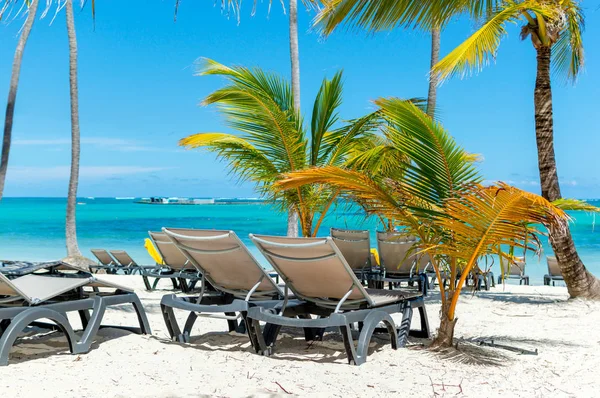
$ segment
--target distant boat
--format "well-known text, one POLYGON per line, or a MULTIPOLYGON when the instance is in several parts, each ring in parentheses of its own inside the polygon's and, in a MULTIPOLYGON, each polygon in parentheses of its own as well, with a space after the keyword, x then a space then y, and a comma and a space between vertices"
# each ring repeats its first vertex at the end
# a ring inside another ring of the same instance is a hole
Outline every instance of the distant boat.
POLYGON ((150 197, 148 198, 142 198, 134 202, 138 204, 147 204, 170 205, 199 205, 214 204, 215 202, 214 198, 202 199, 185 198, 171 197, 150 197))

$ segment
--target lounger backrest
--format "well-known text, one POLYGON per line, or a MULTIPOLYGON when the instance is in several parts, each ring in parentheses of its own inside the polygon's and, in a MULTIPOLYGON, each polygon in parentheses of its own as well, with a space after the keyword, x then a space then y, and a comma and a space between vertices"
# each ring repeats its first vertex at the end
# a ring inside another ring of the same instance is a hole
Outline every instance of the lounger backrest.
POLYGON ((83 286, 89 283, 91 278, 66 278, 51 276, 44 276, 32 274, 26 275, 10 280, 5 276, 0 273, 0 294, 8 296, 21 297, 31 304, 39 304, 69 291, 83 286))
MULTIPOLYGON (((386 273, 391 274, 410 274, 412 268, 417 258, 415 254, 410 252, 417 241, 414 237, 399 233, 383 232, 377 232, 377 243, 381 266, 385 269, 386 273)), ((428 262, 428 256, 422 260, 428 262)))
POLYGON ((120 265, 125 266, 136 266, 137 264, 126 251, 122 250, 111 250, 110 253, 119 263, 120 265))
POLYGON ((371 255, 370 250, 370 234, 368 230, 346 230, 331 228, 331 237, 343 255, 350 267, 354 270, 361 270, 370 265, 370 259, 371 255))
POLYGON ((525 258, 523 257, 516 257, 515 259, 515 263, 511 265, 509 271, 509 275, 514 276, 523 276, 525 272, 525 258))
POLYGON ((98 260, 102 265, 114 265, 118 264, 116 262, 106 250, 102 249, 91 249, 91 251, 98 260))
POLYGON ((237 297, 244 297, 255 288, 256 294, 252 297, 257 298, 269 296, 282 295, 282 291, 272 280, 233 231, 215 230, 204 230, 163 228, 163 231, 176 246, 216 289, 233 294, 237 297))
POLYGON ((195 268, 189 261, 187 257, 177 247, 165 233, 161 232, 153 232, 149 231, 149 236, 157 250, 161 256, 164 264, 174 270, 193 269, 195 268))
POLYGON ((372 305, 373 303, 338 248, 331 238, 294 238, 256 235, 251 234, 250 237, 274 268, 282 277, 288 286, 298 298, 319 304, 335 306, 338 302, 348 294, 346 304, 366 302, 372 305))
POLYGON ((557 260, 556 257, 552 256, 547 256, 548 271, 550 276, 562 276, 561 270, 557 260))

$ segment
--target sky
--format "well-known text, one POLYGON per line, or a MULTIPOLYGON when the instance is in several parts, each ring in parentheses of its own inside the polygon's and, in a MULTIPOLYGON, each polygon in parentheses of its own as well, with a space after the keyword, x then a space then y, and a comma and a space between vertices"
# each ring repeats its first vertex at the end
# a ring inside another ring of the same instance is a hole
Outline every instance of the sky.
MULTIPOLYGON (((185 150, 177 146, 178 139, 197 132, 229 132, 214 107, 199 107, 200 100, 226 82, 214 76, 194 77, 198 58, 207 57, 227 65, 257 66, 289 77, 288 21, 279 2, 274 1, 269 13, 267 1, 259 2, 255 16, 251 15, 251 0, 243 3, 239 24, 235 16, 225 14, 214 1, 181 0, 177 22, 173 20, 174 0, 97 1, 95 29, 89 6, 75 13, 79 56, 79 98, 82 145, 79 196, 152 196, 235 197, 256 196, 250 183, 240 184, 212 154, 196 150, 185 150)), ((496 61, 476 75, 464 79, 454 78, 441 86, 437 95, 441 123, 467 151, 481 155, 480 169, 487 180, 501 180, 534 192, 539 192, 534 124, 533 97, 536 68, 535 51, 529 41, 519 41, 519 25, 511 26, 501 44, 496 61)), ((36 21, 25 51, 15 114, 12 149, 5 192, 6 196, 66 196, 70 161, 70 122, 67 38, 63 10, 52 22, 53 10, 48 17, 36 21)), ((371 100, 381 97, 426 97, 431 38, 425 33, 402 29, 376 34, 342 30, 323 40, 310 26, 315 13, 300 9, 299 16, 302 111, 309 113, 321 80, 344 69, 344 101, 340 111, 342 119, 356 118, 374 110, 371 100)), ((585 69, 575 85, 566 84, 558 75, 553 82, 556 157, 564 197, 600 198, 600 128, 598 122, 600 99, 600 9, 597 1, 582 1, 587 18, 584 42, 586 48, 585 69)), ((24 18, 8 19, 0 23, 0 109, 4 110, 15 47, 24 18)), ((442 34, 442 55, 447 54, 476 28, 464 18, 452 23, 442 34)))

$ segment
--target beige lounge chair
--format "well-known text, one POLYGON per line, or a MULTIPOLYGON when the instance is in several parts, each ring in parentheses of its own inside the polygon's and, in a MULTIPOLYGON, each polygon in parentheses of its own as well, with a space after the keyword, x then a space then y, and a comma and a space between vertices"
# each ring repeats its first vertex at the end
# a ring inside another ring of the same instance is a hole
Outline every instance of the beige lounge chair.
POLYGON ((137 271, 141 271, 141 266, 137 264, 133 258, 124 250, 110 250, 111 256, 123 267, 122 270, 125 274, 132 274, 137 271))
POLYGON ((360 279, 365 279, 371 272, 371 256, 370 233, 368 230, 350 230, 331 228, 330 233, 333 240, 350 266, 360 279))
POLYGON ((92 265, 89 266, 90 271, 96 273, 101 270, 105 270, 106 273, 112 274, 116 273, 117 270, 123 267, 109 254, 107 250, 103 249, 91 249, 92 254, 95 256, 98 261, 98 264, 92 265))
POLYGON ((123 328, 125 329, 146 334, 151 332, 141 301, 133 291, 113 283, 98 279, 90 273, 79 270, 62 263, 55 262, 35 265, 31 269, 15 267, 0 268, 0 365, 7 365, 10 351, 16 340, 30 324, 37 326, 60 330, 66 336, 72 354, 78 354, 88 352, 101 325, 105 309, 109 306, 127 304, 132 304, 137 314, 140 328, 123 328), (74 311, 79 313, 84 329, 80 339, 75 333, 65 313, 74 311), (51 320, 52 325, 39 322, 41 320, 51 320), (109 288, 111 292, 104 291, 109 288))
POLYGON ((182 342, 188 342, 192 327, 197 317, 202 316, 223 319, 228 321, 230 331, 236 330, 241 331, 245 329, 243 323, 237 324, 238 319, 243 319, 249 308, 258 305, 272 308, 281 303, 285 295, 282 290, 256 260, 243 243, 233 231, 219 230, 206 230, 163 228, 165 234, 201 275, 201 290, 198 296, 188 297, 179 297, 173 294, 162 296, 161 307, 164 318, 171 337, 182 342), (179 327, 173 309, 190 311, 183 333, 179 327), (209 286, 217 291, 207 292, 209 286))
POLYGON ((147 290, 154 290, 161 279, 169 279, 172 283, 175 289, 180 289, 185 293, 190 292, 201 277, 197 269, 190 263, 188 259, 173 243, 164 232, 155 232, 149 231, 148 233, 151 241, 163 260, 164 265, 148 269, 142 271, 145 286, 147 290), (154 283, 150 284, 149 278, 155 278, 154 283))
POLYGON ((513 279, 518 279, 520 284, 529 285, 529 276, 525 274, 525 268, 526 264, 525 257, 515 257, 515 263, 509 265, 508 269, 504 269, 504 275, 501 274, 498 278, 498 284, 502 283, 502 280, 513 279))
POLYGON ((429 284, 429 280, 426 274, 429 262, 429 256, 426 254, 417 254, 418 250, 416 247, 418 244, 416 237, 400 233, 377 231, 377 243, 382 274, 379 280, 383 282, 388 282, 389 288, 392 289, 394 285, 398 285, 402 282, 408 282, 410 285, 417 281, 419 289, 426 297, 429 284))
POLYGON ((338 326, 343 337, 349 363, 359 365, 366 361, 369 342, 373 333, 380 322, 384 323, 390 336, 393 349, 405 345, 412 318, 413 308, 419 308, 421 320, 421 330, 415 334, 424 337, 429 337, 429 328, 422 293, 415 291, 399 290, 393 291, 364 288, 332 238, 292 238, 256 235, 249 236, 297 298, 306 303, 289 309, 283 307, 279 314, 260 307, 250 308, 248 315, 249 321, 248 330, 257 353, 269 356, 274 348, 280 326, 286 326, 317 329, 338 326), (358 346, 354 345, 351 329, 353 323, 362 323, 358 346), (402 315, 402 322, 398 327, 390 315, 398 313, 402 315), (260 322, 266 322, 265 333, 262 332, 260 322), (320 317, 312 320, 311 315, 320 317))
POLYGON ((552 256, 547 256, 548 274, 544 275, 544 285, 550 285, 550 281, 554 287, 555 285, 555 281, 564 281, 564 277, 563 277, 556 257, 552 256))

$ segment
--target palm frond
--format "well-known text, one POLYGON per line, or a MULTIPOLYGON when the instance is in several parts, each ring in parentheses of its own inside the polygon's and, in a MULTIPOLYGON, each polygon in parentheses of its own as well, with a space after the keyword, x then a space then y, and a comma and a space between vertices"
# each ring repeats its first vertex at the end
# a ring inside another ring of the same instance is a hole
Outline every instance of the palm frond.
POLYGON ((502 0, 430 0, 426 1, 416 0, 324 0, 324 6, 312 23, 326 36, 332 33, 338 26, 343 25, 364 29, 371 32, 389 30, 403 26, 418 28, 429 31, 434 28, 442 26, 459 14, 466 13, 475 19, 489 14, 502 0))
POLYGON ((563 198, 552 202, 553 205, 565 211, 579 211, 596 212, 600 212, 600 208, 599 208, 588 203, 586 201, 574 199, 567 199, 563 198))
POLYGON ((339 115, 337 111, 342 102, 342 71, 336 73, 332 79, 324 79, 314 101, 311 124, 310 166, 316 166, 319 161, 322 140, 326 133, 328 133, 333 126, 339 119, 339 115))
POLYGON ((522 16, 523 12, 530 11, 552 20, 556 15, 556 9, 545 3, 535 0, 526 0, 520 2, 506 1, 495 11, 477 31, 434 66, 431 73, 439 76, 440 83, 449 77, 457 74, 463 77, 481 69, 489 63, 495 56, 502 37, 506 34, 506 23, 516 23, 522 16))
POLYGON ((562 16, 565 21, 564 27, 560 31, 560 35, 553 47, 553 55, 552 59, 554 72, 567 77, 568 80, 575 81, 584 63, 584 57, 582 36, 585 26, 584 16, 581 8, 577 2, 570 0, 562 0, 561 5, 562 16))
POLYGON ((216 104, 221 113, 225 116, 227 125, 245 134, 244 138, 259 150, 264 152, 272 161, 280 172, 284 172, 303 169, 306 164, 306 157, 307 145, 302 127, 302 121, 298 112, 294 109, 290 85, 276 75, 264 72, 259 69, 250 69, 242 67, 230 68, 210 60, 206 60, 205 66, 199 70, 199 75, 218 75, 228 77, 229 84, 224 87, 213 92, 203 101, 203 105, 216 104))
POLYGON ((479 182, 481 178, 474 166, 472 156, 459 146, 440 124, 428 117, 424 112, 411 102, 395 98, 383 98, 374 101, 380 108, 380 114, 389 124, 387 131, 387 137, 396 148, 407 156, 409 160, 406 169, 406 183, 412 194, 434 205, 439 205, 444 199, 454 196, 465 184, 479 182))

